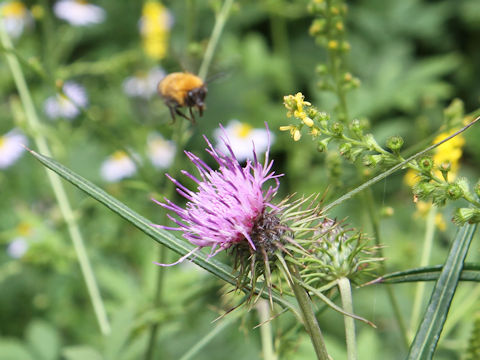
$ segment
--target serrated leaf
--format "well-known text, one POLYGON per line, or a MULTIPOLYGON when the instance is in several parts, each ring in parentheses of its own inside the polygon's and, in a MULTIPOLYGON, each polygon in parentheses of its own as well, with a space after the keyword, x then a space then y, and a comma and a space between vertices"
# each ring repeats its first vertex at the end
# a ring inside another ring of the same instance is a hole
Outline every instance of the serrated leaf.
POLYGON ((434 288, 422 322, 411 345, 407 359, 410 360, 427 360, 432 359, 434 353, 446 319, 462 270, 464 261, 477 226, 469 224, 460 228, 455 238, 448 255, 447 259, 434 288))

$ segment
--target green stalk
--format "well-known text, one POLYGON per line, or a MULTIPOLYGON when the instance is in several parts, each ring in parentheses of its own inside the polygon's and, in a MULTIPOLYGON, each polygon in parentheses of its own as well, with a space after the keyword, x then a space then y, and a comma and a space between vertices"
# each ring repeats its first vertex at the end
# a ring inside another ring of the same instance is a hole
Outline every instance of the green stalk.
MULTIPOLYGON (((357 358, 356 340, 354 319, 352 317, 344 315, 345 334, 346 338, 347 352, 347 360, 356 360, 357 358)), ((338 278, 337 282, 340 292, 342 303, 343 310, 347 312, 353 313, 353 301, 351 288, 350 281, 348 278, 343 277, 339 279, 338 278)))
POLYGON ((258 302, 256 307, 258 312, 261 324, 260 328, 263 358, 265 360, 276 360, 278 359, 274 351, 272 339, 272 328, 270 320, 270 306, 268 301, 261 298, 258 302))
MULTIPOLYGON (((368 188, 365 194, 364 198, 367 205, 367 209, 371 223, 375 241, 376 246, 378 247, 378 251, 380 258, 384 258, 383 249, 381 245, 380 236, 380 229, 378 215, 378 211, 376 211, 373 195, 371 188, 368 188)), ((390 305, 392 308, 397 324, 399 328, 403 343, 404 347, 408 350, 409 345, 407 328, 401 311, 394 293, 393 288, 390 284, 386 284, 385 287, 390 305)), ((386 272, 384 261, 380 262, 381 272, 384 273, 386 272)))
POLYGON ((214 52, 222 32, 225 24, 230 12, 234 0, 225 0, 225 1, 221 9, 216 18, 215 24, 208 45, 202 62, 199 71, 198 76, 205 80, 208 73, 208 70, 212 60, 214 52))
MULTIPOLYGON (((94 310, 100 329, 103 335, 109 334, 111 330, 104 306, 94 274, 87 254, 83 239, 70 204, 66 193, 59 176, 52 172, 47 170, 47 174, 57 202, 68 229, 76 254, 80 267, 94 310)), ((47 156, 51 156, 47 141, 40 130, 40 121, 38 117, 27 85, 21 68, 19 62, 12 52, 7 52, 5 55, 17 88, 27 119, 27 123, 33 134, 34 140, 39 151, 47 156)), ((3 47, 9 50, 14 50, 9 37, 4 28, 2 19, 0 17, 0 39, 3 47)))
POLYGON ((306 291, 300 284, 301 282, 301 278, 296 265, 289 264, 290 271, 294 281, 291 283, 292 289, 300 307, 301 313, 304 321, 304 325, 309 335, 316 353, 318 360, 329 360, 329 357, 321 330, 316 319, 311 300, 306 291))
MULTIPOLYGON (((426 229, 424 241, 420 263, 419 267, 424 267, 428 265, 430 259, 435 231, 435 217, 437 213, 437 209, 434 205, 430 209, 427 219, 426 225, 426 229)), ((418 327, 421 311, 422 304, 424 299, 425 286, 425 282, 418 282, 416 287, 414 300, 410 322, 409 337, 409 342, 413 341, 417 327, 418 327)))
MULTIPOLYGON (((176 120, 173 139, 176 145, 176 150, 170 173, 174 178, 176 174, 181 167, 183 152, 182 150, 187 140, 187 136, 184 136, 185 130, 184 126, 187 122, 185 119, 181 118, 176 120)), ((165 268, 159 266, 158 268, 153 306, 156 308, 160 306, 162 302, 162 295, 164 282, 165 268)), ((155 344, 160 323, 156 322, 150 327, 149 339, 145 356, 145 360, 150 360, 154 358, 155 344)), ((170 181, 168 181, 165 187, 164 196, 170 199, 174 196, 175 190, 174 184, 170 181)), ((158 249, 158 262, 165 263, 167 256, 167 250, 165 246, 160 246, 158 249)))

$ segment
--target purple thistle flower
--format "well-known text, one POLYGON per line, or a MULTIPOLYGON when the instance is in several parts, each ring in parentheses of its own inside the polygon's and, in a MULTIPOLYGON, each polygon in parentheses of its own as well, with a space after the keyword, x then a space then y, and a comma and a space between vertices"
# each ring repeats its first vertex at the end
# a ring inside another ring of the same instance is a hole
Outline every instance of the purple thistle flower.
POLYGON ((243 168, 234 155, 224 128, 220 125, 224 135, 222 139, 228 151, 227 155, 215 149, 204 135, 208 146, 206 150, 215 160, 219 166, 218 170, 214 170, 194 154, 188 151, 184 152, 196 167, 200 175, 200 179, 184 170, 180 172, 197 183, 197 192, 189 190, 178 181, 167 174, 168 178, 177 186, 177 192, 188 200, 185 209, 165 198, 165 203, 153 200, 166 209, 174 212, 179 218, 166 214, 179 227, 170 227, 159 225, 153 225, 162 229, 182 231, 185 238, 197 247, 173 264, 156 264, 163 266, 168 266, 178 264, 203 247, 211 247, 210 257, 234 245, 246 242, 253 251, 257 251, 255 238, 251 236, 257 222, 264 218, 264 213, 267 208, 277 211, 277 207, 270 203, 279 188, 278 176, 271 169, 274 161, 269 161, 269 154, 270 138, 268 144, 263 165, 258 161, 253 143, 253 161, 248 160, 243 168), (270 186, 264 191, 264 183, 273 179, 276 186, 270 186))

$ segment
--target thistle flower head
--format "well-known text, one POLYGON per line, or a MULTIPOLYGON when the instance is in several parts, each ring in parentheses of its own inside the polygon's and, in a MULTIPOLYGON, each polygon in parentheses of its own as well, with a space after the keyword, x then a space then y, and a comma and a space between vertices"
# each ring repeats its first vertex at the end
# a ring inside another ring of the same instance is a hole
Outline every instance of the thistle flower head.
MULTIPOLYGON (((206 150, 218 164, 219 168, 213 169, 191 152, 185 151, 187 156, 198 169, 199 178, 185 171, 181 173, 193 180, 197 185, 196 191, 190 190, 175 179, 167 175, 172 182, 177 186, 177 192, 188 200, 184 209, 165 198, 165 203, 157 202, 161 206, 175 213, 177 217, 166 215, 179 227, 170 227, 159 225, 154 226, 165 229, 182 231, 184 236, 188 241, 197 246, 196 250, 205 247, 211 247, 211 256, 236 244, 246 244, 252 251, 256 251, 263 246, 263 238, 259 229, 268 226, 272 221, 269 209, 273 213, 279 209, 270 202, 276 193, 279 186, 278 176, 272 170, 273 161, 269 161, 269 152, 267 148, 263 165, 258 161, 255 150, 253 150, 253 161, 247 160, 245 166, 241 166, 234 154, 225 131, 223 141, 228 152, 224 153, 214 148, 208 139, 204 137, 208 146, 206 150), (275 183, 267 187, 265 183, 271 180, 275 183)), ((176 262, 184 261, 185 257, 176 262)))

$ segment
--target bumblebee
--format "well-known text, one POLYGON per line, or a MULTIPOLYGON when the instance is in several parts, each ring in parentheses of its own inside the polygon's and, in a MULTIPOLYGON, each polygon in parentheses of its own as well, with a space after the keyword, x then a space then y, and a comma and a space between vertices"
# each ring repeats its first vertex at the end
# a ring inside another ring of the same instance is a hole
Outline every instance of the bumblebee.
POLYGON ((164 100, 170 112, 173 121, 175 121, 175 115, 178 115, 190 121, 194 124, 195 122, 195 116, 193 110, 195 108, 197 109, 200 116, 202 116, 205 108, 205 103, 204 103, 207 92, 207 88, 205 83, 200 77, 188 72, 176 72, 168 75, 159 82, 158 87, 158 91, 160 95, 164 100), (187 107, 189 111, 189 117, 179 109, 183 107, 187 107))

